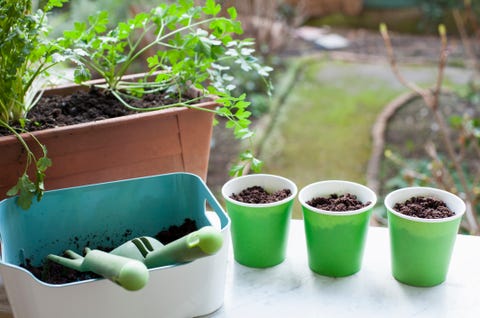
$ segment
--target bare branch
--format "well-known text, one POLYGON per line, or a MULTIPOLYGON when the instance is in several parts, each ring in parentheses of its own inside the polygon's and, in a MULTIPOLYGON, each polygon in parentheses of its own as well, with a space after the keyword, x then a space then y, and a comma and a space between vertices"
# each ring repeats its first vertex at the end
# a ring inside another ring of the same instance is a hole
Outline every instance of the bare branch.
POLYGON ((428 106, 432 102, 432 97, 431 92, 427 90, 420 87, 414 83, 406 80, 400 72, 398 67, 394 53, 393 46, 389 35, 388 30, 386 25, 382 23, 380 26, 380 32, 383 38, 387 52, 392 71, 401 84, 420 95, 425 100, 429 100, 428 106))
MULTIPOLYGON (((466 214, 467 227, 471 234, 480 234, 480 226, 475 209, 475 195, 468 185, 467 179, 458 156, 455 151, 453 143, 450 137, 450 131, 443 115, 439 108, 439 101, 443 79, 444 71, 446 67, 448 57, 446 29, 443 25, 439 25, 439 32, 441 39, 441 46, 440 57, 438 65, 438 72, 435 86, 432 91, 421 88, 413 83, 406 81, 399 71, 394 54, 392 43, 385 24, 380 24, 380 31, 385 43, 392 70, 399 81, 405 86, 415 92, 422 97, 425 103, 432 111, 435 121, 439 126, 439 130, 449 157, 458 176, 462 189, 458 192, 463 192, 466 202, 467 207, 466 214)), ((443 176, 433 176, 436 182, 442 182, 449 192, 455 190, 445 182, 446 180, 439 178, 443 176)), ((429 153, 438 158, 436 152, 432 154, 432 148, 429 153)), ((442 174, 445 174, 441 170, 437 170, 442 174)))

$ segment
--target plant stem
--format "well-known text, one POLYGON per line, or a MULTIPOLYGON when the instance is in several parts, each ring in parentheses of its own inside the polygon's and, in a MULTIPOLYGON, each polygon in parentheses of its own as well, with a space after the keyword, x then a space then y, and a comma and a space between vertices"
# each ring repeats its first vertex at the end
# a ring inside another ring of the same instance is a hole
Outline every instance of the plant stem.
POLYGON ((187 104, 197 101, 201 99, 202 97, 193 98, 185 102, 172 103, 172 104, 155 107, 145 108, 140 108, 132 106, 126 101, 122 98, 121 94, 114 90, 112 90, 111 93, 126 107, 131 110, 142 112, 145 112, 166 109, 176 107, 186 107, 190 108, 203 110, 205 111, 216 112, 213 110, 205 109, 201 107, 191 106, 193 105, 187 104))
POLYGON ((431 105, 432 101, 432 97, 429 91, 425 90, 414 83, 406 80, 400 72, 398 67, 390 37, 386 27, 384 28, 381 27, 381 34, 384 40, 385 45, 387 52, 387 54, 391 68, 394 74, 401 84, 415 92, 419 95, 426 101, 427 105, 431 105))
POLYGON ((137 41, 130 48, 129 53, 125 61, 115 75, 116 80, 114 81, 113 82, 111 88, 115 90, 118 83, 125 74, 132 63, 144 52, 149 49, 152 45, 148 45, 143 48, 136 53, 135 51, 136 51, 138 47, 141 43, 143 39, 153 26, 148 26, 150 27, 145 28, 140 36, 138 36, 137 41))
POLYGON ((30 165, 32 160, 36 161, 34 153, 31 151, 28 145, 20 134, 12 127, 7 123, 0 119, 0 126, 2 126, 10 131, 17 139, 21 144, 27 154, 27 162, 25 166, 24 175, 27 171, 30 165))

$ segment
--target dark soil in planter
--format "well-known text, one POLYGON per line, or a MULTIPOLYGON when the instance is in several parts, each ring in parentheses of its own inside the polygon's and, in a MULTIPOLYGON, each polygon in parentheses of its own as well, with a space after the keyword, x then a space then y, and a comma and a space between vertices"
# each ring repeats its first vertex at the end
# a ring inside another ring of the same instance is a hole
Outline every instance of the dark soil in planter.
POLYGON ((338 212, 342 212, 358 210, 367 206, 372 202, 368 202, 364 203, 357 199, 355 195, 348 193, 340 195, 336 194, 332 194, 327 197, 317 197, 312 199, 306 203, 311 206, 322 210, 338 212))
MULTIPOLYGON (((26 263, 19 265, 32 273, 35 277, 44 282, 51 284, 63 284, 97 278, 101 278, 97 274, 90 272, 81 272, 65 267, 46 259, 42 265, 38 266, 33 266, 30 260, 26 258, 26 263)), ((163 244, 167 244, 192 232, 198 229, 195 221, 187 218, 181 225, 173 225, 158 232, 154 237, 163 244)), ((108 252, 117 247, 118 246, 98 246, 94 248, 97 249, 108 252)), ((132 231, 127 229, 125 232, 127 237, 130 232, 132 231)))
MULTIPOLYGON (((45 129, 95 121, 128 115, 138 112, 129 109, 122 104, 115 96, 108 92, 104 92, 98 89, 93 88, 87 92, 79 91, 71 95, 64 96, 56 95, 43 96, 37 104, 29 111, 25 128, 26 130, 31 132, 45 129)), ((139 108, 157 107, 171 103, 178 101, 174 100, 162 94, 146 94, 140 99, 128 100, 130 105, 139 108)), ((8 135, 11 133, 6 130, 0 130, 0 135, 8 135)))
POLYGON ((247 203, 258 204, 271 203, 283 200, 291 195, 291 191, 288 189, 282 189, 272 193, 268 193, 263 187, 259 186, 254 186, 246 188, 237 194, 233 193, 230 197, 235 200, 240 202, 247 203))
MULTIPOLYGON (((93 89, 88 92, 78 92, 68 96, 51 95, 42 97, 38 104, 30 110, 25 129, 31 132, 49 128, 66 126, 80 123, 84 123, 133 114, 135 111, 129 110, 123 105, 111 94, 105 93, 97 89, 93 89)), ((218 117, 219 125, 213 126, 213 136, 208 171, 207 184, 214 193, 219 194, 222 185, 230 178, 229 171, 229 166, 233 164, 237 158, 240 148, 240 141, 236 140, 230 130, 225 127, 226 118, 218 117)), ((142 100, 133 101, 132 106, 143 108, 164 105, 174 101, 161 94, 150 94, 144 96, 142 100)), ((10 131, 0 126, 0 136, 11 135, 10 131)))
POLYGON ((396 211, 405 215, 410 216, 421 218, 430 219, 437 219, 450 217, 456 214, 449 209, 443 201, 432 197, 417 196, 409 199, 404 202, 400 203, 396 203, 393 208, 396 211))

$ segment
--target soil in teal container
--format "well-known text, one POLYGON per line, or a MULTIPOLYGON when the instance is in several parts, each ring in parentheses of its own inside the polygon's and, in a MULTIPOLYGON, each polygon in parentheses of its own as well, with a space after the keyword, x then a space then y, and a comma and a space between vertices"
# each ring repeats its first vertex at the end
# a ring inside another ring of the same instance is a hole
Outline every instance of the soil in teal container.
MULTIPOLYGON (((101 277, 91 272, 80 272, 63 266, 49 260, 45 260, 43 264, 39 266, 33 266, 30 260, 26 259, 26 263, 19 265, 32 273, 35 277, 44 282, 51 284, 63 284, 97 278, 101 277)), ((173 225, 167 228, 161 229, 154 237, 163 244, 165 245, 194 231, 198 230, 195 220, 187 218, 181 225, 173 225)), ((111 241, 107 236, 105 239, 105 246, 97 246, 92 248, 108 252, 118 246, 110 246, 106 245, 111 241)), ((126 241, 131 238, 130 236, 132 232, 130 229, 126 229, 123 235, 126 241)), ((74 243, 78 250, 83 248, 78 243, 74 243)), ((73 237, 70 240, 74 242, 78 242, 78 238, 73 237)))

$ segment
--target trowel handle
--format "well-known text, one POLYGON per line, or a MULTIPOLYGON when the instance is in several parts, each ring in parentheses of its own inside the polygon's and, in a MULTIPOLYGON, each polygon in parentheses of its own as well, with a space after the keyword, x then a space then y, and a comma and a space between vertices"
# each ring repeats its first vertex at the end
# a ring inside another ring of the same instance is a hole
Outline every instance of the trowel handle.
POLYGON ((211 226, 206 226, 166 245, 159 249, 147 254, 144 262, 147 267, 150 268, 187 262, 203 257, 216 254, 223 244, 223 237, 220 231, 211 226))
POLYGON ((117 255, 137 260, 143 263, 147 254, 159 249, 163 248, 163 244, 154 238, 145 236, 141 236, 128 241, 108 253, 112 254, 117 255))
POLYGON ((84 262, 85 266, 91 271, 111 280, 128 290, 138 290, 144 287, 148 281, 149 275, 147 267, 142 262, 128 258, 111 254, 98 250, 92 250, 86 254, 84 262))
POLYGON ((47 256, 49 259, 62 265, 79 271, 91 271, 114 282, 128 290, 138 290, 144 287, 148 281, 149 275, 147 267, 142 262, 121 256, 111 254, 98 250, 94 250, 86 249, 87 254, 83 257, 71 251, 66 251, 66 254, 73 259, 52 255, 47 256))

